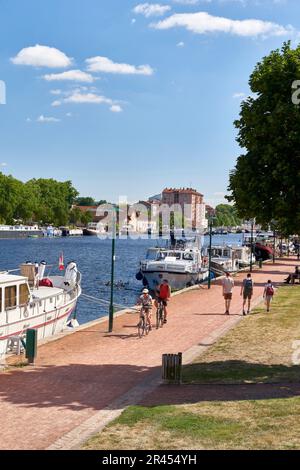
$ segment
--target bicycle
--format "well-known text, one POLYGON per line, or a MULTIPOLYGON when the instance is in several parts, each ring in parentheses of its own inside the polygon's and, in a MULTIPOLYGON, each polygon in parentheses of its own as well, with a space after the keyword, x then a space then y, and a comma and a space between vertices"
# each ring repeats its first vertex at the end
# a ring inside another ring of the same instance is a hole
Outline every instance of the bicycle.
POLYGON ((142 336, 146 336, 148 335, 150 330, 150 326, 148 322, 146 317, 146 313, 144 309, 142 307, 140 314, 140 320, 138 324, 138 335, 140 339, 142 336))
POLYGON ((160 327, 162 328, 164 324, 164 307, 163 302, 162 300, 158 300, 158 305, 156 315, 156 327, 157 329, 160 327))

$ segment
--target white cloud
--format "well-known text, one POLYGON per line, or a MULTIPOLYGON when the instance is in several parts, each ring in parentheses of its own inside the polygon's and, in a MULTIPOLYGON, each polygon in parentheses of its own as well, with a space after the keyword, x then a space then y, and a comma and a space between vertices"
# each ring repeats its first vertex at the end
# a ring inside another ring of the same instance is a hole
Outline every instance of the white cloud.
POLYGON ((6 167, 7 165, 7 163, 3 162, 1 164, 0 162, 0 167, 6 167))
POLYGON ((88 72, 97 72, 117 74, 140 75, 146 75, 148 76, 154 73, 153 69, 148 65, 144 65, 136 66, 123 63, 115 63, 111 60, 106 57, 99 56, 93 57, 86 60, 86 62, 88 65, 88 72))
POLYGON ((62 120, 52 117, 46 117, 42 115, 37 118, 37 122, 44 123, 50 123, 59 122, 62 120))
POLYGON ((68 117, 72 117, 73 116, 72 113, 68 112, 69 113, 66 113, 67 118, 68 117))
POLYGON ((46 46, 37 45, 23 49, 13 58, 11 58, 11 62, 17 65, 24 65, 38 67, 58 68, 62 68, 69 67, 72 63, 72 59, 68 57, 61 51, 55 48, 50 47, 46 46))
POLYGON ((184 47, 185 45, 185 43, 181 41, 182 42, 177 43, 177 47, 184 47))
POLYGON ((50 93, 53 95, 60 95, 62 94, 62 90, 58 89, 53 89, 55 90, 50 90, 50 93))
POLYGON ((119 105, 113 105, 110 107, 110 111, 116 113, 121 113, 123 110, 121 106, 119 105))
POLYGON ((110 99, 100 95, 98 95, 94 93, 83 93, 76 91, 62 101, 65 103, 71 103, 82 104, 86 103, 93 104, 106 104, 113 105, 113 101, 110 99))
POLYGON ((165 14, 166 12, 171 10, 171 7, 168 5, 154 4, 144 3, 142 4, 138 4, 134 9, 133 7, 133 12, 137 14, 141 14, 148 18, 148 17, 155 16, 161 16, 165 14))
POLYGON ((222 32, 234 35, 247 37, 268 36, 282 36, 295 31, 291 25, 285 27, 275 23, 271 22, 254 19, 244 20, 233 20, 228 18, 213 16, 205 12, 199 12, 197 13, 175 14, 163 20, 151 25, 153 28, 163 30, 178 27, 184 27, 188 30, 198 34, 202 34, 222 32))
POLYGON ((56 100, 52 102, 51 106, 53 107, 57 107, 61 105, 63 103, 59 100, 56 100))
POLYGON ((47 81, 69 81, 82 82, 91 83, 95 81, 96 80, 92 75, 82 71, 78 70, 70 70, 65 72, 53 74, 47 74, 42 77, 47 81))
POLYGON ((244 99, 246 96, 246 94, 242 92, 238 92, 233 94, 233 98, 238 99, 244 99))

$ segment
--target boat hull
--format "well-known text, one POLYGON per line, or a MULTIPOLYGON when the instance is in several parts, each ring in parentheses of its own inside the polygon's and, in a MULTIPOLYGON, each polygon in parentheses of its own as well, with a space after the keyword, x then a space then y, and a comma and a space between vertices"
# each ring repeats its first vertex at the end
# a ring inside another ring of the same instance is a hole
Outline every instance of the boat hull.
POLYGON ((203 272, 193 273, 184 273, 153 271, 149 272, 141 272, 145 281, 151 290, 154 292, 164 279, 168 280, 169 285, 170 285, 172 290, 179 290, 199 283, 203 282, 208 279, 208 270, 203 272))
POLYGON ((52 310, 47 311, 43 311, 43 306, 36 304, 34 309, 28 309, 25 307, 20 308, 18 314, 18 318, 15 318, 9 323, 4 324, 4 322, 0 323, 0 360, 2 363, 5 359, 5 355, 9 352, 8 349, 9 344, 13 337, 24 337, 27 329, 36 329, 38 333, 38 340, 42 340, 62 332, 66 329, 69 318, 76 308, 77 302, 80 293, 79 291, 77 296, 64 305, 56 309, 52 307, 52 310))
POLYGON ((39 231, 29 231, 23 230, 18 231, 0 230, 0 239, 15 239, 36 238, 42 238, 44 235, 43 231, 37 230, 39 231))

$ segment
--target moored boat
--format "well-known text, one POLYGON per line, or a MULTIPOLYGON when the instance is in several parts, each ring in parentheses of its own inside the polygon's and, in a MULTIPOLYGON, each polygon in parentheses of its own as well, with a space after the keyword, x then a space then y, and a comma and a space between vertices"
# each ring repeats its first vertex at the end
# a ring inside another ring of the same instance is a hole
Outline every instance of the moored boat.
POLYGON ((45 278, 44 273, 45 269, 43 263, 38 268, 33 264, 28 263, 21 266, 19 276, 6 272, 0 273, 0 356, 2 360, 16 340, 24 338, 27 330, 32 328, 37 329, 39 340, 52 336, 64 330, 81 294, 81 276, 74 262, 68 264, 65 276, 53 276, 45 278))
POLYGON ((173 291, 200 283, 208 279, 209 272, 207 267, 205 267, 202 258, 200 249, 196 242, 185 240, 177 240, 176 243, 169 248, 148 248, 146 259, 140 262, 140 269, 136 277, 149 287, 152 291, 156 290, 163 280, 167 279, 173 291))
POLYGON ((0 225, 0 239, 7 239, 30 238, 39 238, 44 236, 43 231, 36 225, 29 226, 27 225, 0 225))

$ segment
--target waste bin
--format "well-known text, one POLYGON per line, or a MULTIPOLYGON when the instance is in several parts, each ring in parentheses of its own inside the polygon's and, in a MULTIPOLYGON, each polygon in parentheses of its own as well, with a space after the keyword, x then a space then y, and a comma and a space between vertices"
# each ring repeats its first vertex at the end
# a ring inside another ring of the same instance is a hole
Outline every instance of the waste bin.
POLYGON ((263 264, 263 261, 260 257, 259 262, 259 268, 262 268, 263 264))
POLYGON ((164 354, 162 357, 162 377, 165 383, 169 383, 180 384, 182 379, 182 352, 177 354, 164 354))

